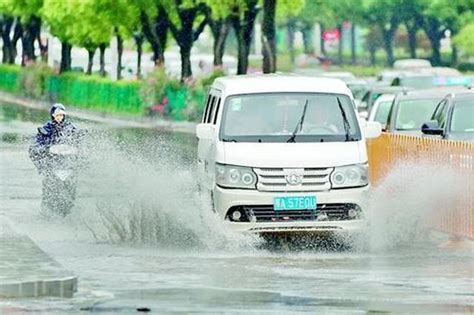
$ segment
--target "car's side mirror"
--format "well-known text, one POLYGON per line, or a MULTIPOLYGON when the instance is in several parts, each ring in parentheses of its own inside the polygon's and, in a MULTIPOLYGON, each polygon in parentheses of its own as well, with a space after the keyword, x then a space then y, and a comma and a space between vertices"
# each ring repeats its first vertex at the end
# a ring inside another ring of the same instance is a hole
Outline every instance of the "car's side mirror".
POLYGON ((368 121, 364 128, 364 132, 365 138, 376 138, 380 136, 382 131, 382 127, 380 123, 376 121, 368 121))
POLYGON ((198 139, 203 140, 211 140, 214 138, 215 132, 215 126, 213 125, 201 123, 196 126, 196 135, 198 139))
POLYGON ((387 130, 387 124, 385 123, 383 124, 381 123, 382 132, 386 132, 387 130))
POLYGON ((432 135, 443 135, 444 131, 442 128, 440 128, 437 120, 432 120, 427 122, 426 122, 422 125, 421 130, 423 134, 432 135))

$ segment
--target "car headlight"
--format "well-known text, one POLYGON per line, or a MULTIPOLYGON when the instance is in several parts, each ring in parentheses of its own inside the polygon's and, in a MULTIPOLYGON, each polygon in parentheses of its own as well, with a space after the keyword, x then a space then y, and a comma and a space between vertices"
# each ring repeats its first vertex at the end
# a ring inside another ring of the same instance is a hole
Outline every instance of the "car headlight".
POLYGON ((331 180, 332 188, 338 188, 359 187, 368 185, 368 164, 357 164, 348 166, 336 167, 332 173, 330 178, 331 180))
POLYGON ((223 187, 233 188, 256 189, 257 178, 255 173, 253 172, 252 168, 239 166, 216 164, 216 184, 223 187))

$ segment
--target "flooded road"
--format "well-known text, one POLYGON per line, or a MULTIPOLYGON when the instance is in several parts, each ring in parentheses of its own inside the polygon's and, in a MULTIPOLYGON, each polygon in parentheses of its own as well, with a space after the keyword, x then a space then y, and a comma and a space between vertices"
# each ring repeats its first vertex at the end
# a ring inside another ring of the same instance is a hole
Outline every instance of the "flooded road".
MULTIPOLYGON (((158 312, 231 313, 272 313, 323 312, 344 314, 373 312, 470 313, 474 312, 474 254, 471 248, 439 248, 445 236, 416 230, 416 222, 404 221, 402 225, 378 226, 371 231, 369 246, 354 250, 311 249, 304 246, 297 250, 276 250, 264 246, 258 237, 235 234, 225 229, 212 215, 206 201, 197 194, 194 171, 195 140, 193 136, 181 134, 167 134, 152 130, 118 129, 79 120, 76 125, 90 130, 90 139, 87 143, 88 167, 80 177, 76 204, 71 215, 65 218, 45 218, 39 215, 41 198, 41 179, 28 157, 27 148, 31 137, 41 122, 47 119, 47 113, 1 105, 0 110, 0 215, 6 215, 18 230, 28 235, 48 254, 79 277, 79 290, 72 299, 32 299, 0 300, 0 309, 33 311, 48 314, 99 312, 103 314, 130 313, 138 309, 158 312)), ((403 212, 416 213, 423 205, 410 200, 403 212)), ((398 204, 403 204, 404 196, 396 196, 398 204)), ((390 210, 389 199, 383 198, 390 210)))

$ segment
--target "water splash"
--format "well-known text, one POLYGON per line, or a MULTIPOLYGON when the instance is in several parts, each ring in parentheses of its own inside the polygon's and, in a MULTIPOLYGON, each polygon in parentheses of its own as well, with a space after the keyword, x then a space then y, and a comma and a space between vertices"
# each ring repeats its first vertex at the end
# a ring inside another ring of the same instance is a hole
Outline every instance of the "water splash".
POLYGON ((374 251, 389 250, 410 247, 425 247, 434 244, 430 230, 433 220, 442 216, 462 197, 461 187, 468 179, 460 172, 445 165, 423 164, 407 161, 396 164, 387 176, 378 186, 372 189, 367 216, 370 226, 368 233, 369 248, 374 251))
POLYGON ((78 202, 82 221, 95 238, 100 241, 149 243, 180 248, 198 247, 209 248, 226 248, 253 247, 258 241, 257 237, 234 233, 227 229, 211 210, 209 202, 199 195, 197 191, 194 158, 190 158, 183 154, 183 144, 161 138, 147 138, 131 136, 125 139, 112 133, 91 134, 87 147, 91 148, 87 154, 90 166, 84 171, 82 197, 78 202))

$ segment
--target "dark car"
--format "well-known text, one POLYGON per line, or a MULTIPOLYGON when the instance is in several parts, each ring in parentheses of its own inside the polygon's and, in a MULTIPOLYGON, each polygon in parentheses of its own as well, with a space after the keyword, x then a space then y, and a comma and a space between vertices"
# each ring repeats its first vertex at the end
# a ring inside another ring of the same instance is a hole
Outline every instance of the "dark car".
POLYGON ((392 133, 415 135, 421 135, 421 125, 430 119, 438 103, 447 95, 454 92, 467 90, 466 88, 460 87, 451 87, 449 88, 439 88, 407 91, 397 94, 394 100, 388 116, 386 131, 392 133))
POLYGON ((432 135, 436 135, 444 139, 460 140, 474 142, 474 90, 460 92, 448 94, 436 107, 430 121, 428 121, 422 125, 421 130, 423 134, 432 135))

